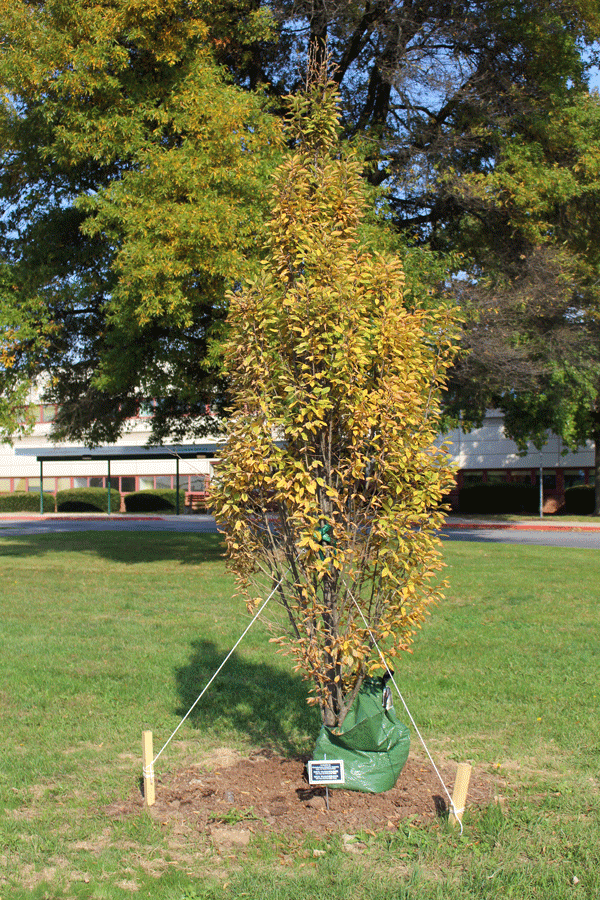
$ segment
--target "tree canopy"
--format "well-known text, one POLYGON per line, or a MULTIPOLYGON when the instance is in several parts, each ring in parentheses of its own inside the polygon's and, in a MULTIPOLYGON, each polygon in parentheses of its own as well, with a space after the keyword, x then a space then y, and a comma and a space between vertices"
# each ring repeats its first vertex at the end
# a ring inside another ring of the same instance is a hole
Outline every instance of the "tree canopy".
POLYGON ((218 365, 210 359, 210 347, 225 317, 224 289, 245 272, 261 224, 263 188, 270 154, 278 152, 278 130, 275 120, 263 114, 259 98, 234 86, 215 62, 203 16, 209 10, 204 3, 169 2, 132 4, 119 0, 98 6, 72 1, 2 4, 0 74, 4 90, 0 116, 2 222, 0 252, 10 274, 1 297, 4 323, 20 308, 23 328, 7 328, 3 334, 2 393, 42 373, 49 374, 47 396, 58 403, 57 432, 95 442, 115 440, 128 417, 148 398, 157 398, 155 430, 159 437, 178 425, 203 430, 207 405, 219 404, 218 365), (23 300, 32 312, 25 323, 23 300))
POLYGON ((568 104, 557 104, 529 122, 529 139, 524 143, 500 135, 497 165, 485 176, 472 176, 456 187, 484 208, 492 208, 498 227, 490 239, 498 242, 498 256, 505 259, 504 267, 489 265, 485 276, 463 283, 461 302, 470 312, 470 325, 465 336, 465 354, 455 369, 450 395, 456 416, 465 410, 475 421, 490 404, 504 410, 506 431, 523 447, 529 439, 541 448, 550 428, 561 436, 566 447, 573 450, 591 440, 596 445, 596 508, 600 514, 600 246, 599 238, 600 180, 600 98, 594 94, 577 96, 568 104))
MULTIPOLYGON (((0 78, 4 89, 0 119, 2 226, 0 252, 11 273, 2 301, 9 319, 15 306, 30 310, 22 331, 7 329, 2 383, 7 393, 41 371, 50 372, 49 390, 62 409, 55 426, 59 433, 95 442, 113 439, 143 399, 156 398, 155 438, 201 432, 215 423, 204 415, 208 403, 217 411, 225 390, 212 340, 220 337, 226 309, 225 290, 247 271, 264 219, 265 176, 276 162, 282 98, 302 85, 309 51, 329 55, 340 94, 342 137, 363 142, 363 175, 385 193, 385 216, 394 223, 398 248, 405 254, 409 290, 429 289, 432 306, 448 286, 448 271, 460 272, 476 283, 510 284, 523 251, 532 242, 523 230, 527 204, 538 221, 541 200, 535 191, 522 191, 517 205, 524 213, 517 228, 495 178, 506 160, 532 165, 544 121, 560 121, 556 111, 575 107, 587 94, 587 71, 594 62, 600 15, 596 0, 529 0, 510 5, 491 0, 450 3, 446 0, 199 0, 146 0, 134 4, 113 0, 98 6, 77 0, 41 2, 0 2, 0 78)), ((548 163, 544 177, 548 205, 556 188, 548 163)))
POLYGON ((272 41, 244 42, 234 34, 228 39, 225 26, 218 33, 222 43, 219 55, 241 85, 266 84, 274 97, 293 92, 302 82, 309 48, 328 56, 341 97, 344 135, 366 135, 371 142, 370 180, 387 183, 395 224, 418 238, 445 246, 448 224, 461 218, 465 201, 447 189, 439 175, 449 169, 466 172, 486 170, 494 161, 494 142, 490 140, 490 125, 512 135, 525 133, 530 114, 549 98, 586 90, 586 65, 591 63, 600 25, 598 4, 589 0, 546 0, 508 4, 487 0, 449 3, 445 0, 315 0, 309 4, 300 0, 259 3, 254 0, 242 4, 242 10, 271 10, 276 28, 272 41))

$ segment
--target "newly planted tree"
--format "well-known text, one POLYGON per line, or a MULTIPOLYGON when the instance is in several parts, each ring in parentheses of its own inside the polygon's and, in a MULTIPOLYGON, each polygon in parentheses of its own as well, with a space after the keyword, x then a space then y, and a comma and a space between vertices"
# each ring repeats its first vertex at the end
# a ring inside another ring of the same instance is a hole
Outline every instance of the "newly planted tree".
POLYGON ((452 478, 445 454, 434 445, 438 427, 438 398, 453 351, 448 312, 408 308, 403 299, 404 276, 401 261, 370 250, 362 223, 368 207, 359 157, 339 142, 338 92, 325 73, 317 74, 304 93, 291 98, 286 130, 291 152, 274 176, 273 209, 265 260, 259 275, 231 294, 225 359, 233 400, 227 445, 219 468, 220 486, 215 496, 215 512, 226 539, 232 568, 237 572, 251 608, 258 606, 260 594, 278 584, 277 596, 287 612, 291 632, 276 638, 296 656, 298 668, 311 683, 311 702, 319 704, 325 726, 341 726, 366 676, 385 669, 373 642, 380 644, 386 662, 394 668, 396 656, 410 648, 414 633, 426 617, 428 605, 438 597, 440 560, 435 532, 443 520, 440 505, 452 478))

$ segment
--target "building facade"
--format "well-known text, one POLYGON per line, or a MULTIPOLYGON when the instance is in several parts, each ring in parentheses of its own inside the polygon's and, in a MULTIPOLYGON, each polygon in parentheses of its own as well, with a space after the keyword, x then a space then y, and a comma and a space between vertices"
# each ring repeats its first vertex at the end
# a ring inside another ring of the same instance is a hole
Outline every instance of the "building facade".
MULTIPOLYGON (((59 490, 87 487, 106 487, 109 475, 106 461, 94 458, 73 460, 45 461, 42 469, 36 458, 35 450, 41 453, 55 447, 67 450, 80 451, 79 456, 85 456, 85 448, 73 442, 53 443, 49 438, 56 407, 47 404, 33 403, 35 423, 31 433, 15 441, 13 446, 0 444, 0 493, 22 491, 39 493, 41 477, 44 491, 55 494, 59 490)), ((131 449, 133 457, 112 461, 110 469, 111 487, 124 494, 147 489, 175 488, 177 476, 180 489, 187 491, 204 491, 207 477, 212 477, 214 458, 204 452, 193 458, 178 458, 177 450, 173 446, 171 457, 165 459, 145 458, 142 452, 137 459, 134 452, 135 447, 145 448, 150 435, 150 415, 142 414, 130 421, 127 430, 116 446, 131 449)))
MULTIPOLYGON (((526 455, 520 455, 516 445, 504 435, 502 413, 490 410, 481 427, 467 433, 457 428, 443 437, 457 470, 456 487, 450 499, 456 507, 459 489, 479 482, 539 485, 540 473, 543 480, 544 496, 550 506, 560 504, 566 488, 580 484, 594 485, 594 453, 591 445, 576 452, 566 451, 560 438, 550 433, 542 452, 531 446, 526 455)), ((54 446, 79 450, 82 456, 85 448, 68 441, 55 446, 49 438, 56 407, 47 404, 34 403, 35 423, 32 433, 18 440, 13 445, 0 445, 0 493, 18 491, 39 492, 42 474, 44 490, 53 493, 59 490, 83 487, 106 487, 108 475, 106 462, 90 459, 46 461, 42 473, 34 451, 42 452, 54 446), (25 449, 29 455, 19 455, 25 449)), ((200 454, 195 458, 177 459, 177 453, 174 447, 171 459, 131 458, 113 461, 110 473, 111 485, 123 494, 146 489, 174 488, 178 471, 180 488, 186 491, 203 491, 207 477, 213 477, 216 458, 208 454, 200 454)), ((150 433, 150 415, 141 414, 132 420, 117 446, 134 448, 146 446, 150 433)))
POLYGON ((488 412, 481 427, 466 433, 460 429, 455 429, 444 436, 444 441, 448 443, 451 456, 457 468, 456 487, 451 496, 452 504, 457 506, 457 496, 461 489, 477 483, 516 483, 538 486, 542 477, 546 512, 553 512, 562 504, 565 489, 578 485, 594 485, 594 450, 591 444, 574 452, 566 449, 560 437, 549 432, 544 446, 541 451, 529 444, 527 454, 520 454, 515 443, 505 436, 502 412, 492 410, 488 412))

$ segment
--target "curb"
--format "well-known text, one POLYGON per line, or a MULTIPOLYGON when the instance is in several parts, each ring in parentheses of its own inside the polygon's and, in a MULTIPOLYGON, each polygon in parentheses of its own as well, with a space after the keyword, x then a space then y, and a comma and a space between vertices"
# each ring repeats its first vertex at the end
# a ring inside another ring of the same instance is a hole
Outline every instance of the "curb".
POLYGON ((552 532, 586 532, 593 533, 600 532, 600 525, 590 525, 568 524, 561 525, 555 524, 545 524, 532 522, 528 523, 513 523, 479 522, 475 523, 465 522, 451 522, 447 521, 442 528, 446 529, 461 530, 506 530, 552 532))
POLYGON ((166 517, 162 516, 139 516, 115 514, 111 515, 101 513, 91 514, 65 514, 61 515, 53 514, 32 514, 28 515, 24 514, 14 513, 12 514, 0 514, 0 521, 4 521, 8 522, 15 521, 21 522, 26 521, 44 521, 48 522, 67 521, 71 520, 78 521, 97 521, 101 520, 128 521, 167 521, 171 516, 166 517))

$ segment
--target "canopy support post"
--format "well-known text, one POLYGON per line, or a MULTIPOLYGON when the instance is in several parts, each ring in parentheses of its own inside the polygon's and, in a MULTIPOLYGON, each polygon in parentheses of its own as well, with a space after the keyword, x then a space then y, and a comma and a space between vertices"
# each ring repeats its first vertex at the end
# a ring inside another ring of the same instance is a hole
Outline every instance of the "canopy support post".
POLYGON ((108 470, 107 484, 108 486, 108 504, 107 508, 108 512, 108 515, 111 515, 111 474, 110 459, 107 460, 108 470))

